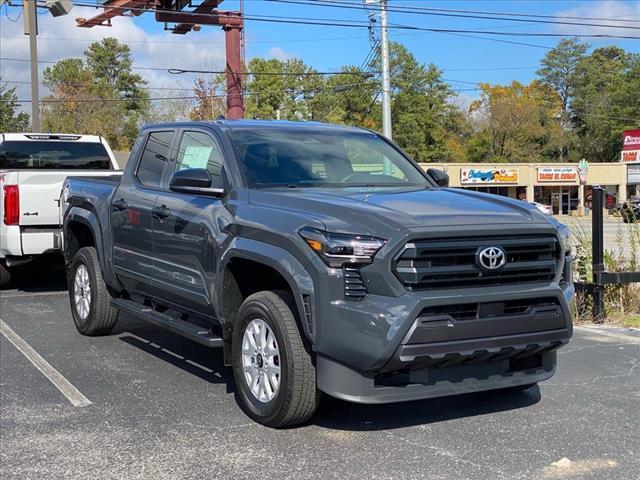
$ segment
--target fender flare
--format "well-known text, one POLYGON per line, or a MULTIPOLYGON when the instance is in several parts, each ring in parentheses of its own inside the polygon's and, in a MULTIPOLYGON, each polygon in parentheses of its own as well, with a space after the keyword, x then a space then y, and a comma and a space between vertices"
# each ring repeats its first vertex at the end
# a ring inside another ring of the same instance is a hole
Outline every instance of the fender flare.
MULTIPOLYGON (((313 281, 306 268, 296 257, 286 250, 277 246, 256 240, 244 238, 235 238, 228 247, 221 257, 216 296, 220 307, 219 312, 224 311, 225 295, 223 289, 224 273, 230 261, 236 258, 254 261, 265 265, 275 270, 283 277, 290 287, 295 300, 302 329, 306 337, 313 345, 315 338, 315 319, 312 312, 314 289, 313 281), (308 305, 309 315, 305 313, 304 295, 309 297, 308 305)), ((226 319, 221 319, 226 323, 226 319)))
POLYGON ((64 255, 67 262, 69 262, 73 259, 69 257, 68 252, 69 248, 68 243, 69 236, 68 232, 70 223, 77 222, 86 226, 90 231, 93 236, 101 268, 104 269, 105 265, 105 261, 103 251, 102 233, 99 221, 96 215, 92 212, 83 208, 72 206, 65 216, 63 228, 64 236, 64 255))
POLYGON ((112 269, 110 261, 106 256, 105 248, 101 225, 98 217, 96 213, 84 207, 71 206, 65 214, 63 228, 63 242, 64 240, 63 252, 66 264, 69 265, 72 260, 68 253, 68 233, 69 223, 73 222, 77 222, 86 226, 90 231, 93 236, 103 278, 108 285, 117 291, 122 291, 123 288, 112 269))

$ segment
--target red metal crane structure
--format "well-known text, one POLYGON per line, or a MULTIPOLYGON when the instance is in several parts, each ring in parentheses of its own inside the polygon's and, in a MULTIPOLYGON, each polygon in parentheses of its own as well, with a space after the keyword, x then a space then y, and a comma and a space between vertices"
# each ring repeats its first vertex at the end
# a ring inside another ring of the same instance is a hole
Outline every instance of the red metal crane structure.
MULTIPOLYGON (((234 119, 244 118, 244 107, 242 83, 242 37, 244 25, 242 11, 222 11, 217 8, 224 0, 204 0, 193 9, 185 10, 192 7, 191 2, 184 0, 106 0, 102 5, 104 11, 88 19, 77 18, 76 22, 79 27, 90 28, 96 26, 111 26, 111 19, 118 16, 137 16, 147 11, 154 11, 156 21, 174 25, 166 28, 175 34, 185 34, 192 30, 196 31, 200 29, 200 25, 220 25, 225 33, 226 49, 227 109, 227 118, 234 119)), ((175 57, 179 58, 178 52, 175 57)))

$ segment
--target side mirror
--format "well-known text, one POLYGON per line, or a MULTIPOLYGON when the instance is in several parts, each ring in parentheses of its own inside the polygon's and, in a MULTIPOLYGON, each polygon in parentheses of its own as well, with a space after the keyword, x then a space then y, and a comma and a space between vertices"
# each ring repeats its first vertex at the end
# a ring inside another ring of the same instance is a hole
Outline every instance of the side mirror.
POLYGON ((427 169, 427 174, 434 180, 439 187, 449 187, 449 175, 445 172, 441 170, 433 168, 427 169))
POLYGON ((218 197, 223 196, 225 192, 225 188, 212 188, 212 179, 208 170, 201 168, 179 170, 173 173, 170 179, 169 184, 170 190, 177 192, 216 196, 218 197))

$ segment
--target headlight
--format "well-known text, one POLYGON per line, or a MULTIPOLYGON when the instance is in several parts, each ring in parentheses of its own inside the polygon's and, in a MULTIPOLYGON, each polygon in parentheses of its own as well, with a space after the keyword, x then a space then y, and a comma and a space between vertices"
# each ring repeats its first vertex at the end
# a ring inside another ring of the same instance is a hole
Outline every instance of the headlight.
POLYGON ((306 242, 325 262, 328 266, 339 268, 346 263, 356 263, 367 264, 372 262, 375 255, 386 242, 386 240, 374 237, 361 235, 350 235, 329 233, 309 227, 305 227, 298 232, 306 242))
POLYGON ((566 225, 561 223, 557 223, 556 228, 560 235, 561 240, 564 251, 568 253, 571 251, 571 235, 570 228, 566 225))

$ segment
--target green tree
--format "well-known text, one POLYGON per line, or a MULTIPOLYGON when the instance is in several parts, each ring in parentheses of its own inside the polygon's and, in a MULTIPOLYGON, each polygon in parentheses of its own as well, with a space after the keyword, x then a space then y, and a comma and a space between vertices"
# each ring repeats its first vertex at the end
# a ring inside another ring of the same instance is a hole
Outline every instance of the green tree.
POLYGON ((0 76, 0 132, 25 132, 29 127, 29 115, 24 112, 17 112, 18 104, 16 91, 15 87, 9 89, 3 84, 0 76))
POLYGON ((128 46, 118 43, 114 38, 108 38, 92 43, 85 52, 85 59, 71 58, 62 60, 44 70, 44 82, 52 94, 43 100, 43 126, 53 131, 98 134, 104 136, 115 149, 129 149, 138 134, 139 125, 149 112, 149 97, 145 88, 146 82, 141 76, 132 72, 132 64, 128 46))
POLYGON ((145 88, 147 81, 140 75, 132 71, 132 60, 129 46, 119 42, 114 38, 109 37, 97 42, 93 42, 85 51, 86 64, 94 75, 97 82, 103 82, 112 87, 123 102, 125 119, 123 132, 127 137, 129 143, 133 143, 137 136, 139 123, 149 111, 149 95, 145 88))
POLYGON ((561 107, 560 99, 554 90, 536 80, 527 86, 515 81, 511 85, 505 86, 479 84, 482 91, 480 99, 471 104, 470 111, 480 117, 478 138, 468 144, 468 153, 476 161, 481 160, 495 162, 509 161, 514 162, 533 162, 541 160, 551 140, 561 127, 557 121, 561 107))
POLYGON ((561 39, 556 47, 549 51, 541 61, 541 68, 536 72, 543 84, 548 85, 556 91, 561 101, 561 112, 559 120, 562 128, 558 130, 556 135, 551 142, 557 149, 559 160, 563 161, 569 148, 575 144, 577 138, 572 130, 570 103, 576 87, 576 69, 580 61, 584 58, 589 47, 588 44, 580 42, 577 38, 561 39))
POLYGON ((123 135, 123 130, 127 124, 125 111, 116 91, 104 82, 96 82, 93 71, 87 67, 82 59, 69 58, 61 60, 52 67, 45 68, 43 77, 45 86, 50 90, 50 95, 43 99, 43 107, 42 124, 44 129, 56 132, 94 134, 103 135, 114 149, 127 149, 130 145, 130 140, 123 135))
POLYGON ((637 98, 640 87, 640 55, 628 53, 619 47, 612 46, 597 49, 581 60, 576 68, 576 83, 574 95, 571 105, 574 126, 579 137, 581 154, 590 161, 608 162, 617 161, 621 146, 621 134, 624 129, 637 128, 640 124, 640 103, 637 98))
POLYGON ((426 65, 420 64, 412 54, 403 45, 393 42, 390 46, 390 66, 392 105, 393 138, 416 160, 425 162, 434 161, 450 161, 459 157, 461 151, 460 144, 466 121, 458 108, 452 101, 454 96, 450 87, 442 78, 442 71, 433 64, 426 65))

